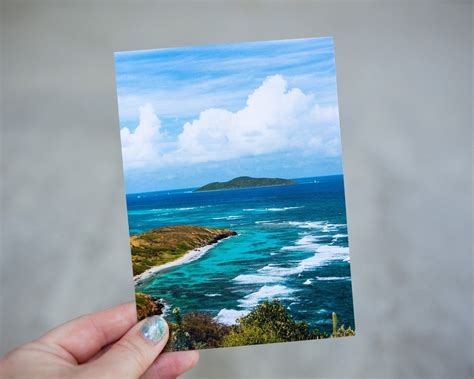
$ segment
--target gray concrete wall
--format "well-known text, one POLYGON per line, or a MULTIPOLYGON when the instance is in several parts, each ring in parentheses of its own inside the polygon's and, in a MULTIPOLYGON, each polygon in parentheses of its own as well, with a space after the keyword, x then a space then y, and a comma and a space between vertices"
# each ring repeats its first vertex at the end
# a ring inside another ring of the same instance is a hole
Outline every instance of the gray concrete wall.
POLYGON ((2 72, 2 177, 1 348, 3 352, 38 335, 62 321, 133 298, 114 81, 113 51, 190 45, 333 35, 335 43, 357 331, 356 338, 203 351, 199 366, 186 377, 256 377, 444 377, 473 377, 472 132, 472 2, 306 1, 168 1, 3 1, 1 10, 2 72))

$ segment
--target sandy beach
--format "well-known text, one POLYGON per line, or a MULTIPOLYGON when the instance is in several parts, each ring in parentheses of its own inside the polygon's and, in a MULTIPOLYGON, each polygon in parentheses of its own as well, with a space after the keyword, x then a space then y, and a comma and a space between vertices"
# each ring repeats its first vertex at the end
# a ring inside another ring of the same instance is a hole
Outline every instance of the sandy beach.
POLYGON ((135 285, 139 284, 145 280, 158 273, 172 268, 178 266, 191 262, 200 258, 211 249, 221 242, 230 237, 226 237, 212 244, 207 245, 202 247, 191 250, 184 255, 174 261, 158 266, 153 267, 147 270, 139 275, 134 276, 133 280, 135 285))

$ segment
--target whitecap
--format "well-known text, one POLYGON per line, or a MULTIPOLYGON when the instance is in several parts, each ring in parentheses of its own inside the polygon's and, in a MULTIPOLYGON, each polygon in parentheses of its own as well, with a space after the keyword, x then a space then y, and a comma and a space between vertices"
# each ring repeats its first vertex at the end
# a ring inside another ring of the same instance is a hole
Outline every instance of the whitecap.
POLYGON ((290 289, 285 286, 281 285, 273 285, 271 286, 265 285, 257 291, 246 296, 242 299, 239 300, 239 307, 243 307, 247 308, 256 306, 260 301, 265 300, 270 300, 275 298, 282 299, 290 299, 289 295, 296 291, 291 289, 290 289))
POLYGON ((313 256, 304 260, 299 263, 298 267, 304 271, 304 270, 315 267, 325 265, 331 261, 336 260, 342 260, 348 256, 349 252, 349 248, 345 247, 333 246, 321 246, 316 249, 316 254, 313 256))
POLYGON ((297 266, 289 267, 280 267, 273 264, 270 264, 258 270, 258 272, 273 276, 285 276, 297 274, 310 269, 328 264, 330 261, 339 260, 344 261, 349 255, 349 249, 350 248, 330 245, 316 247, 316 254, 299 262, 297 266))
POLYGON ((349 276, 345 276, 343 277, 316 277, 317 280, 321 281, 325 281, 342 280, 349 280, 352 278, 349 276))
POLYGON ((328 222, 324 221, 290 221, 287 223, 291 226, 295 226, 300 228, 309 229, 319 229, 323 228, 326 224, 328 222))
POLYGON ((322 229, 323 232, 330 232, 337 231, 341 228, 343 228, 347 227, 347 224, 334 224, 328 223, 324 225, 322 229))
POLYGON ((303 284, 305 285, 309 285, 312 284, 312 280, 311 279, 307 279, 303 284))
POLYGON ((304 206, 290 206, 288 207, 278 207, 258 208, 247 208, 243 209, 243 211, 258 212, 281 212, 289 210, 304 208, 304 206))
POLYGON ((209 294, 205 294, 206 297, 215 297, 222 296, 221 294, 217 293, 211 293, 209 294))
POLYGON ((319 246, 321 245, 315 242, 321 239, 326 237, 323 236, 305 235, 304 236, 295 242, 295 245, 282 247, 281 250, 286 250, 290 251, 297 250, 308 250, 315 251, 315 249, 319 246))
POLYGON ((258 275, 246 274, 242 274, 232 279, 235 281, 241 283, 268 283, 277 282, 281 280, 281 277, 272 276, 258 275))
POLYGON ((304 206, 291 206, 293 207, 288 207, 276 208, 278 207, 272 208, 266 208, 267 211, 276 212, 284 211, 288 210, 304 208, 304 206))
POLYGON ((244 216, 238 215, 232 215, 228 216, 218 217, 211 218, 214 220, 234 220, 242 218, 244 216))
POLYGON ((270 275, 278 276, 282 277, 297 274, 302 272, 303 270, 298 267, 299 266, 291 267, 279 267, 273 264, 270 264, 258 270, 258 272, 266 273, 270 275))
POLYGON ((224 308, 220 310, 218 314, 214 319, 218 322, 225 325, 232 325, 237 324, 237 320, 242 317, 245 316, 250 313, 250 311, 229 309, 224 308))

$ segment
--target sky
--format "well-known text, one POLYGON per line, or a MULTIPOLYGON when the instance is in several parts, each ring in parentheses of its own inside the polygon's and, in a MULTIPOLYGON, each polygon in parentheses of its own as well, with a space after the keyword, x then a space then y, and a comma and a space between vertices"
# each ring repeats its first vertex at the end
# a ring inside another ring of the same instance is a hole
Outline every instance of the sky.
POLYGON ((115 53, 116 80, 126 193, 133 193, 197 187, 215 181, 226 181, 239 176, 294 178, 340 174, 342 170, 335 62, 333 38, 327 38, 271 41, 122 52, 115 53))

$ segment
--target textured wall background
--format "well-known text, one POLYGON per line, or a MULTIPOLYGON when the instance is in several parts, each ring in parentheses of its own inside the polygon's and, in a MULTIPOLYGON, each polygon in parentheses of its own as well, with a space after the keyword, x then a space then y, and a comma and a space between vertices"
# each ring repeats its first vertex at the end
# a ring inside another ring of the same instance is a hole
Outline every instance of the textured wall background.
POLYGON ((472 30, 473 8, 472 2, 266 1, 194 2, 33 1, 4 1, 1 6, 2 76, 2 177, 1 352, 39 335, 50 327, 85 312, 92 312, 133 298, 112 58, 115 51, 202 44, 333 35, 335 42, 356 317, 358 337, 347 339, 203 351, 199 365, 187 377, 428 377, 462 378, 474 376, 473 362, 472 147, 472 30))

